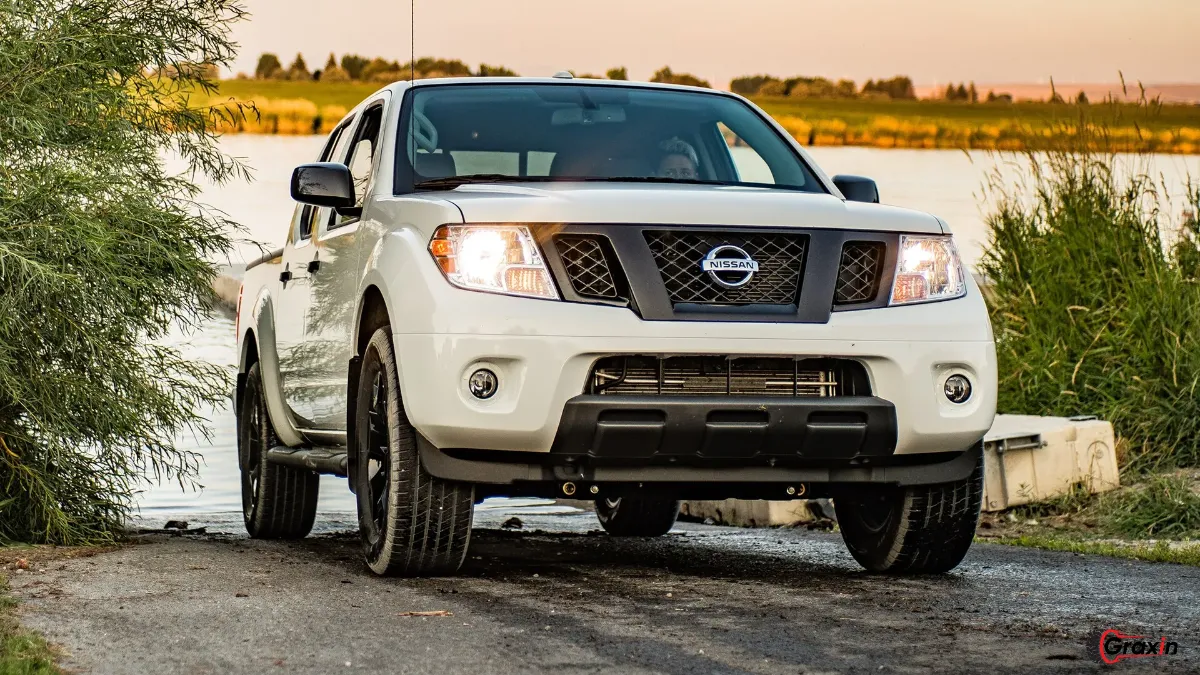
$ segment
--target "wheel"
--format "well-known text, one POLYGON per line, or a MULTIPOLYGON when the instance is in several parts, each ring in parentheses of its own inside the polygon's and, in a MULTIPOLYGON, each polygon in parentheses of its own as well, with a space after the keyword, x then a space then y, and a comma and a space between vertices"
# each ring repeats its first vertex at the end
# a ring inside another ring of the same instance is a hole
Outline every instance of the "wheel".
POLYGON ((919 574, 942 573, 951 570, 963 560, 972 543, 978 523, 982 501, 983 479, 982 442, 968 450, 976 455, 975 469, 966 479, 949 483, 852 491, 835 497, 834 505, 844 540, 852 556, 866 569, 873 572, 919 574))
POLYGON ((319 486, 319 475, 312 471, 272 464, 266 460, 267 451, 280 444, 275 434, 266 405, 259 363, 254 363, 248 371, 238 419, 238 441, 244 521, 250 537, 262 539, 299 539, 309 535, 315 519, 319 486))
POLYGON ((421 464, 414 430, 404 411, 389 328, 385 326, 374 333, 363 355, 356 408, 356 489, 362 546, 367 565, 378 575, 422 576, 454 573, 462 566, 469 543, 474 503, 473 485, 441 480, 430 475, 421 464))
POLYGON ((601 499, 595 501, 595 510, 602 527, 612 536, 636 536, 647 537, 660 536, 669 532, 674 525, 680 509, 680 502, 671 500, 640 497, 623 497, 615 499, 601 499))

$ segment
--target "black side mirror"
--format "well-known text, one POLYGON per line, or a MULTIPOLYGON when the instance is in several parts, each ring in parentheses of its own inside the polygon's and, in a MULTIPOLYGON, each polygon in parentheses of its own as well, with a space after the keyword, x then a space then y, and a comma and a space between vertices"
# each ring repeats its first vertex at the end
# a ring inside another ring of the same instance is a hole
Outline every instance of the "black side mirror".
POLYGON ((865 177, 850 175, 836 175, 831 179, 834 184, 849 201, 872 203, 880 203, 878 188, 874 180, 865 177))
POLYGON ((352 176, 348 167, 343 164, 334 162, 323 162, 302 165, 294 169, 291 181, 291 195, 293 200, 309 205, 339 209, 355 207, 356 202, 352 176))

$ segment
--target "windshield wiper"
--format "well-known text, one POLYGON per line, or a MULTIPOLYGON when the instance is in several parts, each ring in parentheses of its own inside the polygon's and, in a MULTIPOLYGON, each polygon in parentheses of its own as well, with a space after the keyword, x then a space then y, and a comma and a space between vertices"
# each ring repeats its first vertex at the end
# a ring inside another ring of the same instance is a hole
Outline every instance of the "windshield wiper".
POLYGON ((415 188, 433 190, 452 190, 463 185, 487 183, 527 183, 572 182, 642 183, 731 186, 759 187, 779 189, 803 189, 789 186, 760 184, 749 184, 735 181, 677 178, 654 176, 618 176, 614 177, 586 176, 523 176, 504 174, 471 174, 467 175, 429 179, 415 183, 415 188))
POLYGON ((415 188, 422 189, 454 189, 463 185, 481 183, 545 182, 557 181, 561 178, 548 176, 519 176, 504 174, 471 174, 469 175, 457 176, 429 179, 415 183, 415 188))
POLYGON ((734 181, 729 181, 698 179, 677 178, 654 176, 626 176, 624 177, 584 177, 568 178, 567 180, 579 182, 615 182, 648 183, 679 184, 733 186, 744 184, 734 181))

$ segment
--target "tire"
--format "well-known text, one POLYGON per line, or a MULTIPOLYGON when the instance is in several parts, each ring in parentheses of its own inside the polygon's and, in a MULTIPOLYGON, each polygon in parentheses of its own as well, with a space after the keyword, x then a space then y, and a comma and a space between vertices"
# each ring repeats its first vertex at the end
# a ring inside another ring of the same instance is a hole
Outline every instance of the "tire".
POLYGON ((266 457, 267 451, 279 445, 265 401, 259 363, 254 363, 247 373, 238 419, 238 441, 244 520, 246 530, 253 539, 301 539, 309 534, 314 524, 318 500, 319 476, 316 472, 268 463, 266 457))
POLYGON ((385 326, 375 331, 363 355, 357 395, 355 438, 356 486, 361 538, 365 561, 372 571, 381 576, 431 576, 452 574, 458 570, 465 559, 470 537, 474 503, 474 485, 445 481, 432 476, 422 467, 417 445, 417 436, 404 411, 389 328, 385 326))
POLYGON ((956 567, 963 559, 971 546, 979 520, 983 488, 983 465, 982 442, 967 450, 976 456, 975 469, 966 479, 949 483, 853 491, 835 497, 834 505, 844 540, 852 556, 868 571, 880 573, 911 574, 933 574, 946 572, 956 567))
POLYGON ((669 532, 675 523, 680 509, 680 501, 640 497, 622 497, 617 499, 600 499, 595 501, 595 511, 602 527, 612 536, 647 537, 662 536, 669 532))

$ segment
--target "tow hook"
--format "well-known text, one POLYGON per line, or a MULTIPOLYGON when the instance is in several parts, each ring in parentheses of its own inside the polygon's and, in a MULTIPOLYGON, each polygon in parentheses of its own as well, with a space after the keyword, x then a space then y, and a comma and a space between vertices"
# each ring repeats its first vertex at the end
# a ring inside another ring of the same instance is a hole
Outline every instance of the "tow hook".
POLYGON ((576 492, 576 485, 572 482, 565 482, 562 486, 562 491, 564 495, 569 497, 574 495, 576 492))

